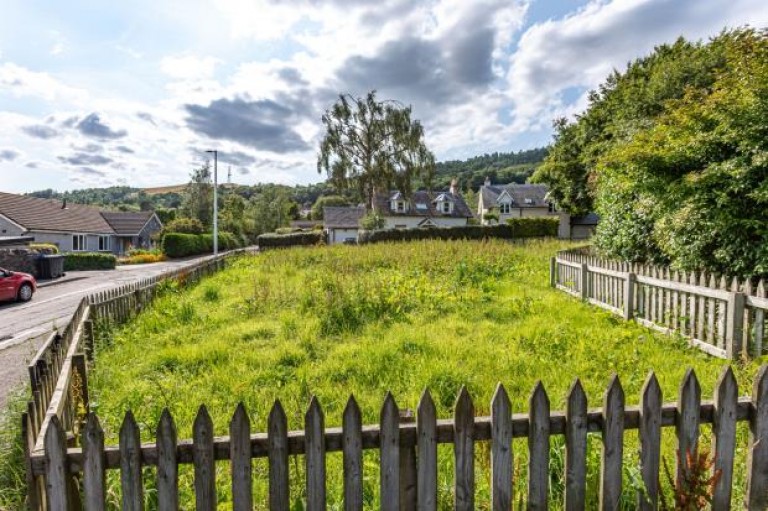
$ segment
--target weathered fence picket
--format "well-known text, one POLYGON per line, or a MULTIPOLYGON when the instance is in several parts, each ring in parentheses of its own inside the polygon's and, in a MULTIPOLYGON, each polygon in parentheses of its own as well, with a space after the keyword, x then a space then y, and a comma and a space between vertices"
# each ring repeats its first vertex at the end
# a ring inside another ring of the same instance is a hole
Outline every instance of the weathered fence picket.
POLYGON ((600 410, 588 410, 583 386, 577 379, 568 391, 566 412, 550 412, 548 394, 541 383, 537 383, 530 397, 528 413, 513 413, 505 388, 499 384, 490 403, 491 417, 475 417, 473 400, 465 387, 458 392, 453 419, 437 421, 431 396, 425 390, 419 404, 416 423, 400 420, 399 410, 391 393, 385 397, 378 425, 362 426, 360 408, 351 396, 343 413, 342 428, 326 428, 320 401, 313 397, 307 409, 303 430, 288 433, 286 417, 281 405, 276 401, 269 416, 266 434, 253 433, 246 409, 239 404, 232 417, 228 437, 214 437, 212 421, 205 407, 201 406, 192 428, 192 441, 177 441, 173 419, 166 409, 160 416, 154 444, 140 444, 134 414, 127 412, 120 431, 120 445, 104 447, 99 421, 92 413, 86 421, 82 449, 65 446, 64 432, 56 416, 47 430, 45 452, 30 459, 34 475, 45 477, 51 509, 75 509, 80 498, 87 509, 103 509, 106 492, 104 480, 107 471, 120 469, 124 509, 142 509, 144 498, 142 467, 156 471, 158 509, 178 509, 178 467, 182 464, 193 464, 196 509, 214 509, 217 495, 214 461, 229 459, 233 509, 260 507, 253 499, 253 458, 266 457, 269 465, 269 509, 289 509, 289 455, 305 456, 306 508, 323 509, 326 505, 327 453, 343 452, 344 509, 362 509, 363 449, 377 449, 380 454, 380 496, 382 509, 408 509, 399 501, 405 488, 399 474, 402 452, 417 451, 418 509, 437 508, 437 443, 453 443, 455 461, 454 508, 471 510, 488 504, 475 501, 475 442, 490 442, 491 509, 508 510, 523 497, 529 510, 553 507, 548 490, 553 473, 549 464, 551 435, 565 435, 565 473, 553 475, 564 479, 566 509, 582 509, 598 497, 601 509, 617 509, 623 492, 622 482, 625 430, 639 429, 639 461, 644 490, 638 493, 638 509, 658 509, 662 427, 676 428, 679 448, 695 454, 698 449, 700 424, 713 424, 713 449, 710 455, 722 475, 713 493, 714 509, 728 508, 731 500, 737 421, 749 421, 751 430, 747 464, 747 508, 765 510, 768 485, 768 450, 761 440, 768 432, 768 372, 764 366, 756 379, 752 398, 738 398, 735 377, 729 368, 723 371, 717 383, 713 401, 702 402, 697 376, 689 370, 680 385, 678 402, 664 405, 657 378, 650 373, 641 391, 639 407, 627 407, 618 375, 610 380, 600 410), (527 494, 516 497, 512 492, 513 438, 528 438, 527 494), (601 435, 600 496, 587 495, 586 476, 589 434, 601 435), (83 491, 80 496, 72 483, 82 473, 83 491))
POLYGON ((768 301, 764 283, 761 279, 755 287, 749 279, 743 285, 736 279, 732 279, 730 286, 726 277, 693 272, 683 273, 653 266, 620 264, 595 258, 577 250, 560 252, 550 262, 550 282, 552 286, 623 317, 627 320, 633 319, 643 325, 667 333, 676 333, 687 337, 692 345, 714 356, 732 359, 762 355, 768 301))
MULTIPOLYGON (((96 330, 105 326, 128 320, 156 297, 161 283, 167 280, 174 280, 182 284, 195 282, 204 276, 223 267, 224 261, 242 251, 204 260, 191 266, 94 294, 81 300, 71 319, 57 332, 51 333, 30 362, 28 368, 31 398, 22 417, 22 439, 28 467, 32 458, 45 452, 45 442, 53 417, 57 419, 60 429, 68 434, 79 428, 87 429, 89 406, 87 374, 87 362, 94 359, 96 330)), ((44 509, 49 499, 48 490, 41 473, 36 473, 30 468, 27 472, 28 499, 29 509, 44 509)), ((84 476, 82 491, 89 493, 84 502, 93 504, 102 498, 98 488, 99 483, 90 476, 84 476)), ((169 496, 165 501, 167 485, 158 485, 160 509, 178 509, 178 500, 169 496)), ((98 449, 98 428, 91 424, 90 437, 84 435, 83 444, 98 449)), ((98 466, 98 457, 92 450, 89 454, 89 467, 98 466)), ((126 509, 140 509, 143 504, 135 500, 126 504, 126 509)), ((76 493, 78 486, 73 480, 67 486, 69 493, 76 493)), ((171 462, 176 471, 175 456, 171 462)), ((136 484, 132 479, 125 484, 136 484)))

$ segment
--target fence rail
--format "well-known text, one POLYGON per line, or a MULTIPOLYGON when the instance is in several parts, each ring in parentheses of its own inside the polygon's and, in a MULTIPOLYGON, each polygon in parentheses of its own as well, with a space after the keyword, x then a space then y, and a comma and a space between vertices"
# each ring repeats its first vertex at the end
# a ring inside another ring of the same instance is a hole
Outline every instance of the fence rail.
POLYGON ((587 302, 659 331, 679 334, 687 338, 692 345, 714 356, 731 359, 753 356, 758 357, 763 354, 768 304, 764 279, 758 281, 720 278, 702 273, 671 271, 667 268, 608 261, 576 251, 562 251, 550 261, 550 284, 587 302))
MULTIPOLYGON (((52 509, 76 509, 84 502, 86 509, 105 509, 107 471, 119 469, 123 509, 144 509, 144 467, 154 467, 158 510, 179 508, 179 465, 193 464, 196 510, 215 510, 218 490, 214 465, 217 460, 230 460, 232 508, 240 511, 254 509, 252 458, 268 459, 269 510, 288 510, 291 502, 289 456, 303 455, 306 504, 309 510, 326 508, 327 453, 342 452, 344 509, 363 510, 364 467, 362 457, 363 450, 379 450, 379 478, 381 509, 438 509, 437 444, 453 444, 454 466, 453 508, 472 511, 480 504, 475 502, 475 443, 490 442, 491 509, 508 511, 517 500, 514 494, 514 438, 527 438, 528 476, 525 494, 528 509, 547 509, 550 504, 550 437, 565 436, 565 509, 584 509, 588 498, 586 483, 589 433, 599 433, 602 440, 599 498, 601 509, 617 509, 623 492, 624 432, 638 429, 638 461, 645 490, 637 493, 637 509, 658 509, 662 427, 675 428, 678 452, 698 453, 701 425, 712 424, 711 456, 719 479, 712 495, 714 509, 730 509, 735 455, 745 447, 736 444, 736 423, 746 421, 751 425, 746 466, 748 484, 745 503, 748 509, 768 508, 768 393, 768 367, 762 367, 756 378, 752 397, 738 398, 738 386, 730 366, 721 373, 711 402, 702 402, 700 385, 694 372, 689 369, 680 386, 677 402, 663 404, 662 390, 652 372, 642 388, 639 407, 625 407, 625 395, 618 377, 611 378, 600 409, 589 410, 586 395, 578 379, 570 388, 565 412, 550 412, 550 400, 543 385, 537 384, 530 396, 528 412, 513 414, 506 390, 499 384, 490 404, 490 417, 475 417, 473 400, 465 388, 458 394, 452 419, 438 420, 429 391, 422 394, 415 422, 405 423, 392 395, 385 396, 378 424, 362 426, 360 409, 352 396, 347 403, 340 428, 324 428, 325 418, 319 402, 313 397, 306 412, 303 431, 289 431, 286 416, 279 401, 275 402, 267 420, 267 433, 251 434, 252 425, 244 406, 238 406, 231 420, 229 437, 214 437, 212 419, 202 405, 194 422, 191 440, 178 441, 173 418, 165 409, 156 430, 156 443, 140 444, 137 421, 129 411, 121 426, 119 446, 104 447, 104 435, 97 417, 90 413, 82 435, 81 448, 68 447, 60 421, 54 417, 45 437, 45 452, 32 457, 34 474, 45 475, 52 509)), ((679 461, 674 470, 678 481, 694 468, 679 461)))
POLYGON ((45 453, 45 439, 52 423, 57 423, 56 429, 66 432, 63 437, 69 445, 74 444, 81 431, 81 418, 87 414, 89 407, 87 376, 87 360, 93 357, 95 324, 117 324, 127 321, 154 299, 161 283, 172 280, 182 283, 190 283, 222 268, 229 257, 244 252, 240 250, 204 260, 195 264, 83 298, 69 321, 61 330, 50 335, 35 355, 28 366, 31 397, 22 416, 22 441, 25 453, 29 508, 33 510, 46 509, 49 503, 46 480, 35 472, 32 460, 45 453))

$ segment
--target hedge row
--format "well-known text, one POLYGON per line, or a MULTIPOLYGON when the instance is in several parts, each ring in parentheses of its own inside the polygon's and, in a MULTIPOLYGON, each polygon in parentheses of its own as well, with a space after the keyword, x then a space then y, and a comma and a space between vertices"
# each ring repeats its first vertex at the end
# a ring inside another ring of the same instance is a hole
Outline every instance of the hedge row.
POLYGON ((64 271, 110 270, 115 268, 117 263, 117 259, 115 255, 107 253, 88 252, 84 253, 76 253, 66 253, 64 256, 64 271))
POLYGON ((514 238, 542 237, 557 237, 560 223, 559 217, 541 217, 539 218, 515 218, 507 220, 507 223, 513 228, 514 238))
MULTIPOLYGON (((177 258, 210 253, 213 252, 213 234, 198 234, 168 233, 163 237, 162 248, 165 255, 171 258, 177 258)), ((219 244, 219 250, 230 250, 245 247, 244 240, 233 234, 228 232, 219 232, 218 240, 219 244)))
POLYGON ((325 233, 321 231, 311 231, 309 232, 299 232, 287 234, 283 234, 269 233, 258 236, 257 243, 260 249, 271 248, 295 246, 308 246, 321 244, 325 242, 325 233))
POLYGON ((507 224, 489 225, 491 226, 473 225, 461 226, 379 230, 373 231, 360 231, 359 244, 392 241, 407 241, 429 239, 454 240, 479 240, 488 238, 515 239, 535 237, 554 237, 558 235, 559 218, 518 218, 509 220, 507 224))

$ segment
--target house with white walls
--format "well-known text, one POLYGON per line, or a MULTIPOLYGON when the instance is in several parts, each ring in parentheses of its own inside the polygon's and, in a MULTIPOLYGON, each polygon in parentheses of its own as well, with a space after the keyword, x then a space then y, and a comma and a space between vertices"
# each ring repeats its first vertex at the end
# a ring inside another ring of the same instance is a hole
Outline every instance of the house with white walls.
POLYGON ((520 184, 514 183, 502 185, 492 185, 490 179, 486 179, 485 183, 480 189, 478 195, 478 215, 483 225, 487 225, 491 223, 504 223, 510 218, 553 217, 558 215, 554 203, 548 199, 548 186, 541 184, 520 184))

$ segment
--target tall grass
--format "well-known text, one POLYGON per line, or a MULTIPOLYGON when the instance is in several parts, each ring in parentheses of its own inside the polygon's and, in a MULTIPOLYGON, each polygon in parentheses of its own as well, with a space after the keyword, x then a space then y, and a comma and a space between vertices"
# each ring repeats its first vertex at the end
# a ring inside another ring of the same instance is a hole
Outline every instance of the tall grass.
MULTIPOLYGON (((217 434, 227 434, 229 420, 238 402, 245 402, 255 429, 265 432, 267 415, 274 400, 280 398, 293 429, 300 429, 309 397, 317 394, 323 406, 328 426, 339 425, 347 397, 353 392, 368 424, 377 422, 385 391, 392 391, 400 407, 415 409, 422 389, 429 387, 441 417, 450 417, 458 389, 465 384, 473 397, 477 414, 488 414, 491 395, 498 380, 507 387, 515 412, 526 412, 528 396, 536 380, 543 380, 554 409, 564 409, 566 392, 573 379, 580 376, 592 406, 598 406, 611 373, 619 373, 629 405, 638 403, 642 382, 651 369, 655 370, 667 401, 676 400, 678 385, 687 367, 694 367, 701 381, 704 397, 710 396, 723 362, 688 347, 682 340, 658 334, 584 304, 548 286, 548 257, 569 245, 554 241, 531 241, 526 243, 421 241, 407 244, 379 244, 360 247, 296 248, 243 259, 194 288, 167 293, 129 325, 114 332, 97 351, 95 371, 91 373, 92 406, 100 416, 109 441, 115 442, 125 410, 131 409, 141 424, 142 440, 150 441, 163 408, 170 408, 182 438, 189 438, 197 407, 204 402, 212 416, 217 434)), ((624 507, 632 509, 639 484, 636 434, 626 434, 624 507)), ((561 506, 564 445, 560 438, 552 440, 551 487, 553 506, 561 506)), ((450 446, 440 446, 440 507, 451 508, 452 462, 450 446)), ((487 508, 489 461, 487 445, 477 446, 477 507, 487 508)), ((365 493, 367 505, 375 506, 378 498, 377 453, 365 456, 365 493)), ((331 508, 341 506, 340 455, 329 455, 328 485, 331 508)), ((600 437, 590 436, 588 483, 590 494, 596 499, 599 477, 600 437)), ((516 497, 525 494, 526 447, 523 439, 515 441, 516 497)), ((254 487, 259 508, 266 505, 266 462, 255 461, 254 487)), ((757 363, 735 366, 742 393, 748 393, 757 363)), ((301 502, 303 461, 295 459, 292 466, 292 495, 301 502)), ((218 464, 221 502, 228 503, 227 464, 218 464)), ((182 470, 181 482, 186 504, 191 504, 191 470, 182 470)), ((671 432, 665 431, 665 455, 674 456, 671 432)), ((154 493, 146 492, 149 506, 154 493)))
POLYGON ((4 410, 0 410, 0 510, 7 511, 24 510, 26 495, 26 484, 24 458, 24 449, 21 437, 21 414, 26 408, 27 387, 20 387, 9 394, 4 410))

